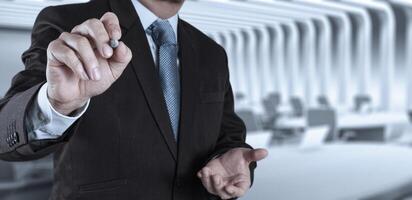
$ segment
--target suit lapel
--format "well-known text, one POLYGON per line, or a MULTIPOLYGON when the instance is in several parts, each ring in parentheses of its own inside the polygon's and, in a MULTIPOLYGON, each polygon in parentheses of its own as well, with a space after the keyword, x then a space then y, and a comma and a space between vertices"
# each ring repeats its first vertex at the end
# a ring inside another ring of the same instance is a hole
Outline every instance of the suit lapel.
POLYGON ((163 94, 161 89, 160 82, 150 50, 146 35, 130 0, 118 0, 109 2, 112 4, 113 11, 118 15, 121 25, 127 29, 122 38, 123 42, 130 47, 133 53, 132 63, 133 69, 139 81, 144 93, 147 102, 163 137, 174 159, 177 160, 177 145, 171 128, 170 121, 164 100, 163 94))
POLYGON ((194 45, 196 44, 189 31, 186 30, 183 21, 179 19, 178 28, 179 53, 181 72, 181 106, 180 127, 179 136, 178 157, 180 162, 181 160, 187 157, 181 156, 189 151, 187 148, 193 146, 192 142, 193 142, 192 138, 194 135, 193 131, 194 120, 196 109, 196 105, 198 94, 198 80, 197 71, 198 63, 197 54, 194 45))

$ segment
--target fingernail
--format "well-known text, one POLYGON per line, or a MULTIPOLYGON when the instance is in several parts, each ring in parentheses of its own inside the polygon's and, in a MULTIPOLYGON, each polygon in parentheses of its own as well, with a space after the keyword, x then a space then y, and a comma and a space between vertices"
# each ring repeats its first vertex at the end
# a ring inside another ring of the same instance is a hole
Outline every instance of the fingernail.
POLYGON ((209 173, 206 169, 203 173, 204 176, 207 177, 209 176, 209 173))
POLYGON ((116 29, 113 30, 113 35, 120 36, 121 34, 120 30, 116 29))
POLYGON ((107 57, 107 58, 112 56, 113 52, 113 49, 107 45, 106 44, 103 48, 103 52, 105 57, 107 57))
POLYGON ((98 68, 94 68, 92 73, 93 75, 93 79, 96 80, 100 80, 101 76, 100 75, 99 69, 98 68))

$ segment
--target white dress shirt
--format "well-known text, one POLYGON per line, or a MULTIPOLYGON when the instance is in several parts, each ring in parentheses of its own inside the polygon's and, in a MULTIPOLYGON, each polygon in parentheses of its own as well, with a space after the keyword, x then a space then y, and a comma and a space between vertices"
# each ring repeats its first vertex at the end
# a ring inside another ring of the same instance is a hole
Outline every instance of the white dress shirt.
MULTIPOLYGON (((73 113, 72 116, 66 116, 61 114, 52 107, 47 95, 47 83, 45 83, 38 92, 36 100, 28 112, 25 122, 28 133, 29 140, 55 139, 59 137, 78 119, 85 113, 89 105, 90 99, 84 106, 73 113)), ((131 0, 145 31, 154 22, 159 19, 158 17, 137 0, 131 0)), ((157 47, 150 35, 146 33, 146 34, 153 58, 157 66, 157 55, 156 57, 157 47)), ((178 16, 176 15, 168 19, 167 19, 171 25, 175 33, 176 40, 177 42, 177 34, 178 16)))

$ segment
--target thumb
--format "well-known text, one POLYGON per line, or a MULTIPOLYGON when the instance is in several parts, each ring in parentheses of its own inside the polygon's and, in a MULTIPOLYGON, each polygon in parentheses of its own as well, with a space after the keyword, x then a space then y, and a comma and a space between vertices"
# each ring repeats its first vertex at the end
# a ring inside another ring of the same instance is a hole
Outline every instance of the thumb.
POLYGON ((262 160, 268 156, 268 151, 265 149, 253 149, 255 150, 250 150, 245 153, 245 158, 247 162, 254 162, 262 160))
POLYGON ((110 58, 109 63, 110 67, 115 74, 116 72, 116 78, 120 76, 123 71, 132 59, 132 53, 130 49, 122 42, 119 42, 119 46, 115 49, 112 57, 110 58))

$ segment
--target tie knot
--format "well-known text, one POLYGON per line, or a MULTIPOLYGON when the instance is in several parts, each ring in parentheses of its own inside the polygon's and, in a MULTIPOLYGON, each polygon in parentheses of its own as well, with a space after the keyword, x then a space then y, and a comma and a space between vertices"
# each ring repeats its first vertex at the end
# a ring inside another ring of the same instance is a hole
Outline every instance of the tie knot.
POLYGON ((157 46, 160 46, 168 44, 175 45, 177 44, 175 36, 175 34, 171 25, 168 21, 169 20, 163 20, 159 19, 152 23, 147 29, 148 34, 150 35, 157 46))

